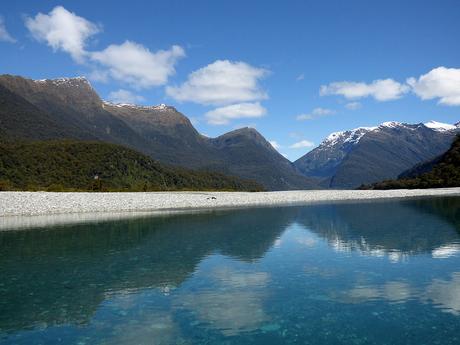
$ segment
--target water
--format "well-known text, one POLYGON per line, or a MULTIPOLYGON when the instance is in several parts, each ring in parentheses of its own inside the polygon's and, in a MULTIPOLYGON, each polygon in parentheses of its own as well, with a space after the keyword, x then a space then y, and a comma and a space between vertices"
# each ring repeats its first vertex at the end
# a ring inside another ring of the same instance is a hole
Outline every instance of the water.
POLYGON ((321 204, 313 206, 222 211, 199 214, 134 219, 22 231, 0 231, 0 344, 320 344, 460 344, 460 197, 421 200, 362 203, 321 204))

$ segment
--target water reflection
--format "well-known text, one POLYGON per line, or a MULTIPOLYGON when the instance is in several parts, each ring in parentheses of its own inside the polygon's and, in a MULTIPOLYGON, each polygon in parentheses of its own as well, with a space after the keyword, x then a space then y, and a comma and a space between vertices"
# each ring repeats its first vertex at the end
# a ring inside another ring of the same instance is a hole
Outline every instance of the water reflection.
POLYGON ((433 279, 432 283, 428 287, 425 296, 426 300, 432 303, 437 307, 443 310, 443 311, 451 313, 455 315, 460 315, 460 272, 455 272, 447 279, 433 279))
MULTIPOLYGON (((421 325, 435 326, 444 334, 459 323, 460 307, 460 261, 459 220, 460 198, 442 198, 429 200, 325 204, 297 207, 227 211, 200 214, 119 220, 28 231, 0 232, 0 341, 13 344, 54 343, 58 342, 87 344, 110 343, 125 344, 164 343, 219 343, 225 339, 229 343, 308 343, 308 339, 316 339, 318 343, 355 343, 363 333, 370 342, 385 343, 375 330, 368 327, 369 316, 378 318, 383 326, 400 325, 400 331, 414 331, 421 325), (411 317, 418 320, 417 324, 407 321, 411 317)), ((390 337, 384 340, 397 345, 401 339, 390 337)), ((446 345, 455 338, 453 334, 444 338, 446 345)), ((423 341, 422 333, 413 340, 423 341)))
POLYGON ((297 221, 307 228, 325 239, 335 250, 345 252, 357 251, 365 255, 380 257, 386 256, 393 261, 401 261, 412 255, 427 253, 433 253, 433 257, 438 258, 446 257, 457 254, 460 247, 459 242, 460 216, 460 202, 458 198, 440 198, 409 201, 378 202, 354 204, 322 205, 300 209, 297 221))
POLYGON ((344 295, 341 300, 342 302, 351 303, 359 303, 366 302, 378 299, 384 299, 393 303, 399 303, 408 301, 410 298, 414 297, 414 292, 409 284, 403 281, 389 281, 381 285, 362 285, 358 284, 348 291, 345 291, 344 295))
POLYGON ((68 323, 87 324, 104 298, 106 292, 151 288, 170 289, 180 285, 190 276, 203 258, 215 252, 249 262, 260 259, 287 226, 294 210, 288 210, 280 214, 264 209, 239 212, 236 218, 232 213, 202 214, 169 218, 152 218, 132 219, 111 223, 100 223, 94 226, 83 225, 62 229, 10 232, 0 233, 0 274, 2 278, 0 306, 0 329, 5 330, 48 326, 68 323))
POLYGON ((227 267, 214 270, 209 277, 209 281, 213 286, 212 290, 206 289, 197 293, 186 294, 176 301, 177 308, 184 309, 194 312, 198 321, 210 324, 212 328, 219 330, 225 335, 235 335, 243 331, 252 331, 257 329, 265 322, 269 320, 269 317, 263 308, 263 303, 266 297, 266 289, 270 279, 269 273, 263 272, 239 272, 227 267))

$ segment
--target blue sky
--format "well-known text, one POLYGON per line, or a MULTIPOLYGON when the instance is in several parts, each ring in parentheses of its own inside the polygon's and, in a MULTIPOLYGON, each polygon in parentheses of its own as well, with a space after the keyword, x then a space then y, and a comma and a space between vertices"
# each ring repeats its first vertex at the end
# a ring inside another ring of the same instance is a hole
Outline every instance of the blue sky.
POLYGON ((102 98, 144 104, 170 103, 190 118, 200 132, 213 137, 242 126, 254 126, 269 140, 277 142, 280 152, 293 160, 304 154, 331 132, 363 126, 373 126, 385 121, 397 121, 415 123, 433 120, 450 123, 460 122, 460 1, 137 1, 9 1, 0 3, 0 73, 18 74, 36 79, 83 75, 88 77, 102 98))

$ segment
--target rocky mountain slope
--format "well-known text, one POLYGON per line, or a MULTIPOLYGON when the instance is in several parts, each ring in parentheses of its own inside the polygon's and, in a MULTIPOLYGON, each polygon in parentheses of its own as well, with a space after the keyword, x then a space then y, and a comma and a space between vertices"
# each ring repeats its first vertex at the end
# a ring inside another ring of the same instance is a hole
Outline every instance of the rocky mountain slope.
POLYGON ((385 181, 376 183, 369 186, 363 186, 362 189, 392 189, 407 188, 411 189, 428 188, 435 188, 456 187, 460 186, 460 136, 457 136, 451 147, 447 152, 431 161, 420 164, 400 175, 398 179, 385 181))
POLYGON ((294 165, 277 152, 256 130, 247 128, 231 132, 217 138, 208 138, 199 134, 186 117, 174 108, 163 105, 146 107, 124 104, 113 104, 102 101, 90 84, 85 78, 64 78, 49 80, 33 80, 11 75, 1 75, 0 81, 0 119, 2 136, 17 139, 59 139, 66 138, 84 140, 95 140, 123 145, 145 154, 163 163, 189 168, 214 171, 232 175, 246 179, 254 179, 270 190, 299 189, 315 188, 316 180, 303 176, 294 165), (20 114, 20 122, 14 114, 20 114))
POLYGON ((447 150, 455 137, 456 133, 460 132, 460 126, 444 124, 433 121, 425 124, 407 124, 396 122, 387 122, 375 127, 363 127, 348 131, 334 133, 329 136, 316 148, 300 158, 294 163, 301 172, 307 176, 322 178, 322 185, 327 188, 355 188, 363 184, 367 184, 387 179, 395 178, 404 171, 419 163, 432 159, 447 150))

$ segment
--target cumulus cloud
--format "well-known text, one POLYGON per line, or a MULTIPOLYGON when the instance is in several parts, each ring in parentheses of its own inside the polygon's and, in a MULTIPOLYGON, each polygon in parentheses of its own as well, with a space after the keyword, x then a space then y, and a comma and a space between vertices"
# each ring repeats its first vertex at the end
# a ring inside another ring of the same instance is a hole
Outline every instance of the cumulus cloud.
POLYGON ((386 101, 398 99, 410 90, 409 86, 395 81, 392 79, 378 79, 380 80, 375 80, 371 83, 346 81, 334 82, 330 84, 321 86, 320 91, 320 96, 333 95, 340 95, 348 99, 356 99, 368 97, 372 97, 378 101, 386 101))
POLYGON ((460 105, 460 69, 442 67, 438 67, 423 75, 418 78, 410 78, 406 81, 411 87, 414 93, 423 100, 435 99, 439 99, 439 104, 452 106, 456 106, 460 105))
POLYGON ((214 105, 218 106, 236 103, 260 101, 267 98, 267 95, 258 83, 268 72, 264 69, 254 67, 244 62, 234 62, 226 60, 218 60, 191 73, 188 78, 182 85, 173 87, 167 87, 166 91, 169 96, 179 101, 188 101, 205 105, 214 105))
POLYGON ((107 72, 113 79, 125 82, 136 88, 144 88, 163 85, 167 83, 169 77, 175 73, 175 65, 178 60, 185 56, 185 52, 180 46, 174 45, 168 50, 160 50, 156 52, 152 52, 141 44, 129 41, 126 41, 122 44, 118 45, 112 44, 102 51, 90 53, 91 59, 97 62, 107 69, 107 72))
POLYGON ((314 145, 314 143, 310 141, 306 140, 302 140, 298 142, 293 144, 290 146, 289 147, 293 149, 306 148, 313 147, 314 145))
POLYGON ((350 110, 356 110, 361 108, 362 106, 360 102, 350 102, 346 104, 345 103, 345 107, 350 110))
POLYGON ((145 101, 144 97, 135 94, 128 90, 123 89, 119 89, 119 90, 111 92, 108 96, 109 100, 115 103, 121 103, 136 104, 140 102, 145 101))
POLYGON ((246 118, 256 118, 264 116, 266 113, 266 109, 257 102, 255 103, 244 103, 234 104, 222 107, 220 107, 206 113, 205 116, 207 119, 209 124, 217 125, 221 125, 228 124, 231 120, 235 119, 246 118))
POLYGON ((319 117, 330 115, 335 113, 335 111, 331 109, 323 108, 320 107, 313 109, 314 110, 310 113, 305 114, 301 114, 296 117, 296 119, 300 121, 307 120, 312 120, 319 117))
POLYGON ((27 28, 35 39, 41 42, 45 42, 56 51, 59 50, 69 53, 76 62, 83 62, 86 55, 85 46, 87 39, 100 31, 99 26, 69 11, 61 6, 57 6, 48 14, 38 13, 34 18, 26 17, 25 24, 27 28))
POLYGON ((89 74, 89 78, 96 81, 105 82, 111 78, 129 85, 137 89, 163 85, 167 83, 169 77, 175 73, 175 65, 178 60, 185 56, 184 48, 176 45, 167 50, 152 51, 140 44, 130 41, 126 41, 121 44, 113 44, 100 51, 87 51, 85 47, 89 38, 100 31, 100 27, 84 18, 72 13, 60 5, 47 14, 38 13, 35 17, 28 17, 24 20, 26 26, 34 38, 40 42, 44 42, 54 49, 66 52, 78 63, 88 63, 92 70, 89 74))
POLYGON ((16 41, 10 34, 7 29, 5 24, 4 21, 3 17, 0 16, 0 41, 12 43, 15 43, 16 41))

